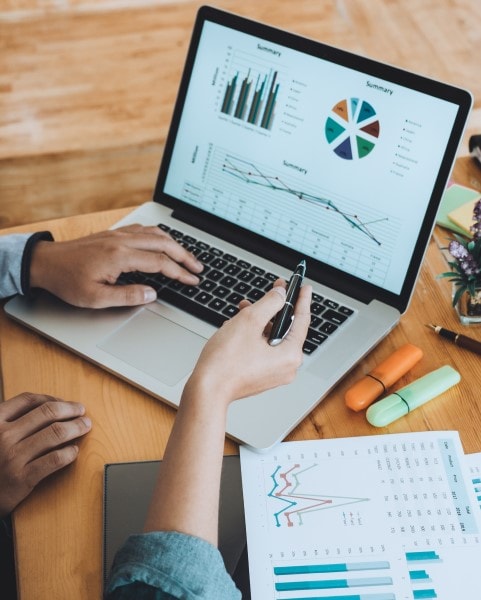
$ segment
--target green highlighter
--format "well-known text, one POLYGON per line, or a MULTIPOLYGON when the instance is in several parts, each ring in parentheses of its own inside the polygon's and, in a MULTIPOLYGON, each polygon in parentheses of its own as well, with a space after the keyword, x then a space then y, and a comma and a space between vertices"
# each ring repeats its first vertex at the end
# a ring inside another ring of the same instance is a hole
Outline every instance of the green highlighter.
POLYGON ((459 373, 455 369, 447 365, 431 372, 374 404, 369 407, 366 413, 366 417, 369 423, 376 427, 384 427, 441 394, 459 382, 461 378, 459 373))

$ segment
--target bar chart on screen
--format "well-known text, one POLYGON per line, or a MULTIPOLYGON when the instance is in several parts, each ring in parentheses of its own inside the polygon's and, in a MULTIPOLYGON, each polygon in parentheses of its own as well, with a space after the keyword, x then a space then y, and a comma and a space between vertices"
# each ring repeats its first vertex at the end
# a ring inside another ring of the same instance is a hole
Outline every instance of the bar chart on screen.
POLYGON ((318 440, 307 442, 287 442, 262 455, 240 448, 252 595, 253 600, 416 600, 427 599, 450 600, 463 597, 481 584, 478 565, 481 560, 481 541, 478 509, 458 435, 451 432, 407 434, 338 440, 318 440))

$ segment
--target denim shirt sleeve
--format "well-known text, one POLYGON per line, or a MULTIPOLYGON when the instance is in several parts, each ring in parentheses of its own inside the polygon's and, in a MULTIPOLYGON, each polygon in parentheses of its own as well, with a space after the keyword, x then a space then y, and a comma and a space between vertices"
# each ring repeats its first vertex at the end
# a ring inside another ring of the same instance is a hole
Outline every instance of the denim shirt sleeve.
POLYGON ((32 234, 14 234, 10 235, 0 236, 0 297, 4 298, 18 293, 22 293, 21 276, 22 270, 22 260, 25 247, 28 240, 32 234))
POLYGON ((33 250, 38 241, 54 241, 51 233, 47 231, 40 232, 24 234, 13 234, 0 236, 0 298, 5 298, 17 294, 30 295, 31 291, 30 286, 30 268, 33 250))
POLYGON ((130 536, 115 557, 106 589, 105 600, 125 600, 135 598, 139 600, 241 600, 241 595, 227 572, 220 552, 208 542, 199 538, 176 532, 153 532, 130 536))

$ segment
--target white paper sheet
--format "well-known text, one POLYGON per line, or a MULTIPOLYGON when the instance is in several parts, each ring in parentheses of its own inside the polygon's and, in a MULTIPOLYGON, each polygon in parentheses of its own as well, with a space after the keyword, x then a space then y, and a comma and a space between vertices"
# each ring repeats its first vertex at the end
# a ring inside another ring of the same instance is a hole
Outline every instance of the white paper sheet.
POLYGON ((241 448, 241 461, 247 533, 252 600, 401 600, 474 598, 481 588, 481 547, 480 524, 481 483, 476 487, 472 480, 481 480, 481 456, 478 461, 478 471, 471 476, 457 432, 429 432, 421 433, 282 443, 264 455, 241 448))

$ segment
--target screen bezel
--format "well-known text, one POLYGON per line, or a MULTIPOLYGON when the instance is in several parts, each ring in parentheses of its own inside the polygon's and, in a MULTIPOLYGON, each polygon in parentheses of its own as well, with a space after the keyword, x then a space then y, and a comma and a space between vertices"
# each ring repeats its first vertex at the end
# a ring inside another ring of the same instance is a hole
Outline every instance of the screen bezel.
POLYGON ((204 23, 208 21, 240 31, 364 73, 452 103, 459 107, 431 194, 410 262, 399 294, 391 292, 315 259, 306 257, 309 278, 366 303, 376 299, 397 309, 403 314, 408 306, 433 227, 442 195, 449 177, 472 103, 472 97, 468 91, 309 39, 208 6, 203 6, 198 11, 173 113, 172 119, 154 192, 154 201, 173 209, 175 217, 199 227, 208 232, 287 268, 292 269, 301 256, 298 252, 193 206, 164 192, 164 188, 171 160, 189 85, 195 58, 204 23))

